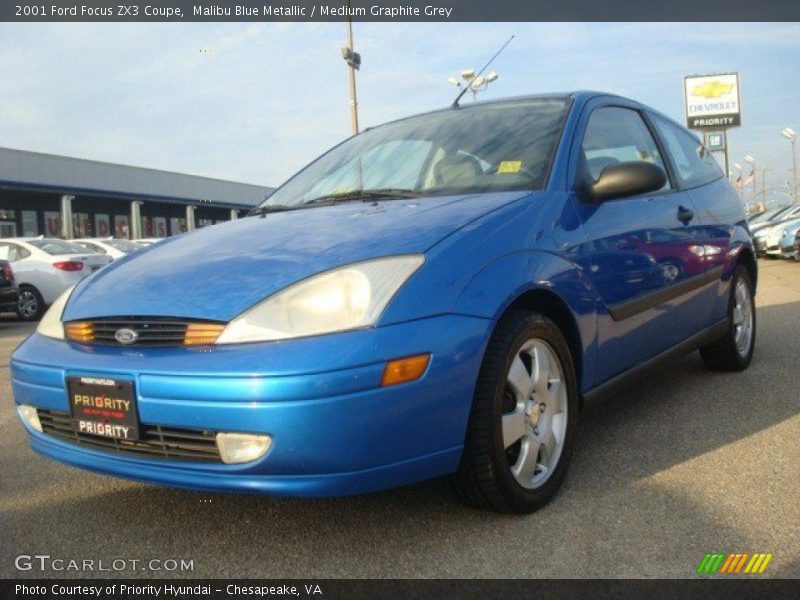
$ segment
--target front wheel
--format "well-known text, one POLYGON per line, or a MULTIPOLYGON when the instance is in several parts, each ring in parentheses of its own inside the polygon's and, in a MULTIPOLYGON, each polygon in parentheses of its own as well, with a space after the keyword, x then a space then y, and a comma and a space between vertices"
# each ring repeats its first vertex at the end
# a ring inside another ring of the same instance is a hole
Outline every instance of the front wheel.
POLYGON ((711 370, 718 371, 741 371, 746 369, 751 362, 755 346, 756 326, 756 312, 752 280, 749 270, 741 265, 736 268, 732 280, 728 311, 729 328, 725 336, 711 345, 701 348, 700 352, 705 365, 711 370))
POLYGON ((562 484, 573 447, 577 424, 578 396, 575 369, 568 345, 563 335, 554 323, 541 315, 525 312, 513 312, 500 321, 489 343, 479 375, 466 438, 464 454, 454 482, 458 492, 471 505, 505 512, 526 513, 540 508, 552 498, 562 484))

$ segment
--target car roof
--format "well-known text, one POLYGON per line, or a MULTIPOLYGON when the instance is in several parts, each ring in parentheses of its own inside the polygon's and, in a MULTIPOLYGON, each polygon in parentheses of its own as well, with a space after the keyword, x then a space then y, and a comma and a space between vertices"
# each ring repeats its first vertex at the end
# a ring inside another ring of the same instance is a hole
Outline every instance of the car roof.
POLYGON ((589 101, 598 98, 604 98, 612 101, 616 100, 639 109, 646 110, 666 119, 684 128, 686 127, 667 115, 640 102, 627 97, 607 92, 591 90, 576 90, 569 92, 562 92, 522 95, 464 103, 463 101, 456 107, 451 105, 446 107, 405 116, 397 119, 384 122, 364 129, 365 132, 377 127, 401 122, 412 118, 457 110, 467 110, 480 107, 515 103, 528 100, 571 100, 574 106, 580 108, 589 101))

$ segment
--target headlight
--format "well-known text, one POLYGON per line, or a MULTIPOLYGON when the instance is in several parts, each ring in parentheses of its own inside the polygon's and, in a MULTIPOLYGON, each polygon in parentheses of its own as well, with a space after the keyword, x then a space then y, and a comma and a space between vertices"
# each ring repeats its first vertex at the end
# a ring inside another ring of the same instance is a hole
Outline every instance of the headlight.
POLYGON ((61 320, 65 306, 75 286, 73 285, 59 296, 52 304, 40 321, 36 330, 38 334, 57 339, 65 339, 64 328, 61 320))
POLYGON ((346 266, 313 276, 276 293, 238 316, 228 324, 215 343, 222 344, 276 340, 337 332, 374 325, 389 302, 401 286, 424 262, 423 255, 407 255, 376 259, 346 266))

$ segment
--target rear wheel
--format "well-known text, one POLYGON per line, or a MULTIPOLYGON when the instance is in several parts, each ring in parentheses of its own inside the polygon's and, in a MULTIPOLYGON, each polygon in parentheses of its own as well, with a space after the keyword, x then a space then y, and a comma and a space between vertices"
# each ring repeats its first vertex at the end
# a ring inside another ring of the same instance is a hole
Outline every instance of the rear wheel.
POLYGON ((731 285, 731 293, 728 312, 729 322, 729 329, 725 336, 716 342, 701 349, 701 356, 707 368, 717 371, 742 371, 748 367, 752 359, 755 344, 756 328, 756 313, 753 290, 752 279, 747 268, 741 265, 735 270, 731 285))
POLYGON ((489 343, 480 372, 469 423, 464 453, 455 481, 456 490, 469 504, 504 512, 528 513, 546 504, 558 490, 564 478, 573 447, 577 421, 578 399, 575 371, 567 342, 555 324, 541 315, 524 312, 514 312, 501 319, 489 343))
POLYGON ((20 286, 19 293, 19 297, 17 311, 18 318, 23 321, 35 321, 40 319, 43 314, 45 308, 43 299, 40 293, 34 288, 30 286, 20 286))

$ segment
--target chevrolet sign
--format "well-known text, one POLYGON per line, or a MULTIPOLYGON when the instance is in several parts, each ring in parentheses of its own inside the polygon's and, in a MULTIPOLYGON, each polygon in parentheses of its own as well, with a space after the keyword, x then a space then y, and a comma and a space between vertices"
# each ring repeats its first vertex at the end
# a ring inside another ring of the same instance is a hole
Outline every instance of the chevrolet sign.
POLYGON ((687 126, 692 129, 724 129, 741 125, 741 112, 738 73, 728 73, 715 75, 693 76, 686 77, 684 81, 684 90, 686 109, 687 126))

